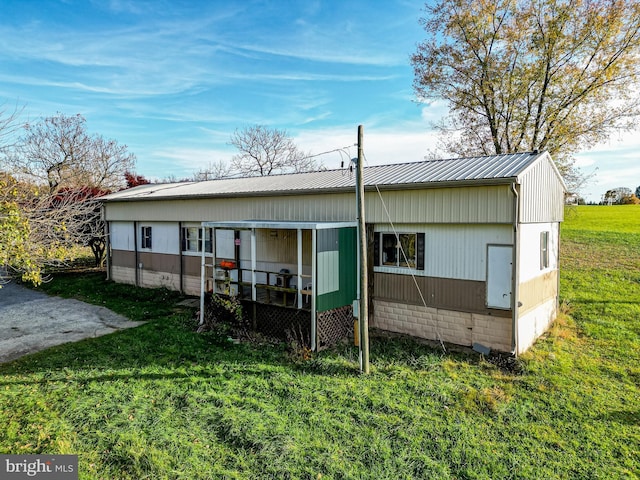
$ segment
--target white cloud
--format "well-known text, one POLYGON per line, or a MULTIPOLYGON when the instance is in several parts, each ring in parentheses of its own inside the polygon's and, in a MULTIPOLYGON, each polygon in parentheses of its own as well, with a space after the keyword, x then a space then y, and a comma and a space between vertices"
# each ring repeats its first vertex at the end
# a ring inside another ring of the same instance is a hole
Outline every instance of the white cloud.
MULTIPOLYGON (((434 133, 427 131, 426 127, 413 125, 397 125, 393 128, 375 128, 367 129, 365 124, 363 140, 364 151, 368 165, 376 165, 411 162, 424 160, 427 151, 435 146, 436 139, 434 133)), ((344 148, 344 153, 336 152, 320 157, 327 168, 338 168, 341 160, 349 156, 353 157, 357 156, 357 125, 351 125, 303 132, 295 137, 296 143, 304 150, 310 150, 313 154, 344 148)))
POLYGON ((620 187, 627 187, 633 190, 640 185, 640 133, 636 132, 623 132, 607 142, 597 146, 590 150, 576 155, 576 163, 586 174, 595 173, 581 193, 587 201, 599 201, 602 195, 609 189, 620 187))

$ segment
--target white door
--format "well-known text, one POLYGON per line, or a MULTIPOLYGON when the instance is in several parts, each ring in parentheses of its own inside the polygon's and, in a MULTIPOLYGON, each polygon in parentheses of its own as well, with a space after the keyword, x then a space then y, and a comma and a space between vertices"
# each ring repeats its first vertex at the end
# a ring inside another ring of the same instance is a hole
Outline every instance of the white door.
POLYGON ((511 307, 512 269, 512 247, 501 245, 488 245, 487 274, 487 307, 493 308, 508 309, 511 307))

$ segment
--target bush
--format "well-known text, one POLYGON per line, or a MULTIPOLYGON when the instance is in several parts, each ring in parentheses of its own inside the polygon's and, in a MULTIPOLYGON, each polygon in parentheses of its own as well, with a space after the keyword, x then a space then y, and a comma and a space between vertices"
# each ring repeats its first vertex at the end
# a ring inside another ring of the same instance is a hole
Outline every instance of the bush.
POLYGON ((240 334, 246 330, 246 324, 241 303, 238 297, 213 294, 207 296, 205 303, 205 309, 203 323, 198 329, 198 333, 211 332, 226 337, 240 334))

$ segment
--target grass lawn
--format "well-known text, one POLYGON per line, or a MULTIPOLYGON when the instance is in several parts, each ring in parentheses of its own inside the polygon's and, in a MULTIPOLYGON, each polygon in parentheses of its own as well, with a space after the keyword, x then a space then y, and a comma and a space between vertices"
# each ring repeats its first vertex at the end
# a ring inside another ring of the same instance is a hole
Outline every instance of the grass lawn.
POLYGON ((136 320, 150 320, 144 326, 87 341, 61 346, 0 366, 0 453, 79 453, 80 478, 89 479, 348 479, 514 479, 603 479, 640 478, 640 206, 604 207, 585 206, 571 209, 562 228, 561 289, 565 312, 547 335, 519 360, 522 368, 516 373, 504 371, 475 354, 447 353, 408 339, 371 339, 372 375, 358 375, 356 348, 344 345, 303 361, 292 358, 283 346, 235 345, 218 336, 193 333, 193 311, 176 305, 180 295, 162 290, 144 290, 105 282, 100 275, 60 276, 43 288, 47 291, 105 305, 136 320))

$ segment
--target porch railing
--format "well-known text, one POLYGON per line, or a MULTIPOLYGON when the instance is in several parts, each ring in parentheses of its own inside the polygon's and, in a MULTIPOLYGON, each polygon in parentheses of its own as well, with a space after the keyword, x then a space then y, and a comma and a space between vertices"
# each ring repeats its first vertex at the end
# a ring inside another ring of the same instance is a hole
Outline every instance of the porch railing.
MULTIPOLYGON (((301 289, 297 288, 297 274, 260 270, 255 270, 255 274, 262 274, 266 278, 266 282, 256 282, 256 302, 301 308, 310 307, 313 292, 312 275, 300 274, 302 282, 301 289), (298 292, 302 297, 302 303, 298 306, 298 292), (295 284, 291 285, 291 280, 296 280, 295 284)), ((215 292, 228 295, 234 294, 243 299, 252 299, 251 289, 253 285, 250 281, 232 279, 231 272, 247 272, 241 276, 235 278, 244 278, 251 277, 252 270, 234 268, 222 269, 216 268, 214 281, 215 285, 215 292)))

